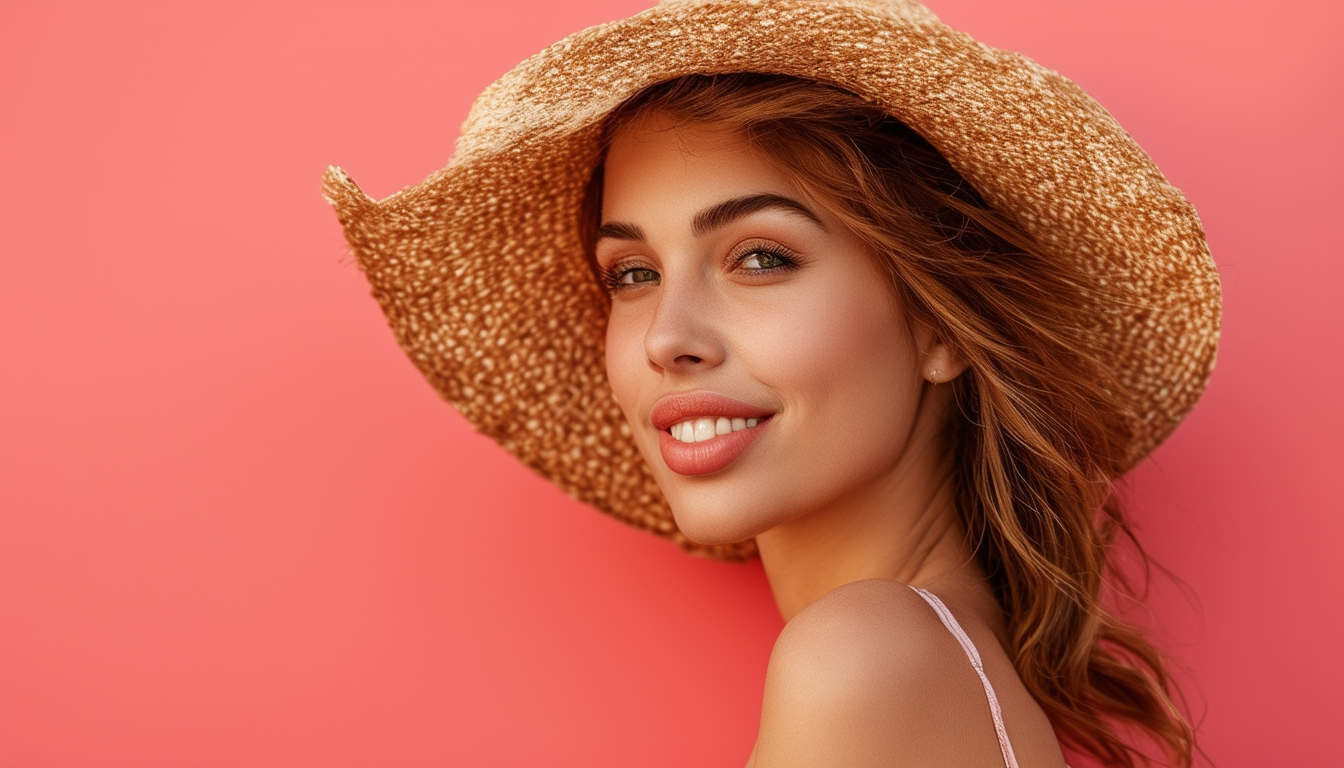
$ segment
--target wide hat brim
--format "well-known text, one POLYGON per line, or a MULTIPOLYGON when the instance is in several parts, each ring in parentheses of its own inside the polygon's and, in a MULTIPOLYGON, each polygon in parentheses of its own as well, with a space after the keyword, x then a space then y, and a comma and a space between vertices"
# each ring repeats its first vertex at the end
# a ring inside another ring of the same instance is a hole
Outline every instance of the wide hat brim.
POLYGON ((588 269, 577 214, 598 155, 601 123, 615 107, 647 86, 688 74, 751 72, 782 74, 833 84, 879 105, 929 140, 993 208, 1011 217, 1046 249, 1073 258, 1100 294, 1086 342, 1125 395, 1131 466, 1169 435, 1202 393, 1214 363, 1221 309, 1219 282, 1196 212, 1109 114, 1072 82, 1020 55, 991 48, 943 24, 923 6, 902 0, 719 0, 674 0, 632 17, 575 33, 520 64, 479 96, 462 130, 452 162, 421 183, 375 203, 338 168, 328 169, 323 187, 400 345, 437 390, 480 430, 572 496, 637 527, 669 537, 691 551, 735 560, 753 554, 753 542, 704 548, 681 535, 610 391, 603 366, 608 299, 588 269))

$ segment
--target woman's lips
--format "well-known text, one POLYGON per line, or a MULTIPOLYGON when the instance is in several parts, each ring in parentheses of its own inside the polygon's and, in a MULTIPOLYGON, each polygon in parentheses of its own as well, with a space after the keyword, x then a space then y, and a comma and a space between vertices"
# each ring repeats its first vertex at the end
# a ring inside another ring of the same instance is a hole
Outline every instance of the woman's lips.
POLYGON ((769 418, 758 421, 756 426, 715 436, 706 440, 692 443, 679 441, 667 430, 659 431, 659 447, 663 460, 674 473, 687 476, 704 475, 720 471, 730 465, 753 443, 757 440, 770 422, 769 418))
POLYGON ((655 403, 651 413, 651 423, 660 432, 659 441, 660 452, 668 467, 675 473, 688 476, 709 474, 722 470, 735 461, 763 432, 774 412, 711 392, 698 391, 663 397, 655 403), (750 420, 755 425, 720 434, 694 441, 677 440, 670 431, 673 426, 706 419, 710 420, 742 423, 750 420))

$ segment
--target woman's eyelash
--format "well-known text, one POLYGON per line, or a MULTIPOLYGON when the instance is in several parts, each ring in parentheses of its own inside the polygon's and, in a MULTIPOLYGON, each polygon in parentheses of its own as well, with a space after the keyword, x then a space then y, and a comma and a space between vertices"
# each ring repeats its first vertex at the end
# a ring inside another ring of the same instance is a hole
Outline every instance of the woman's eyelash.
POLYGON ((644 277, 650 275, 658 277, 657 271, 647 266, 636 263, 625 263, 601 270, 601 278, 602 282, 610 293, 614 293, 654 281, 633 279, 627 283, 625 279, 627 275, 635 278, 639 277, 632 273, 648 273, 644 277))

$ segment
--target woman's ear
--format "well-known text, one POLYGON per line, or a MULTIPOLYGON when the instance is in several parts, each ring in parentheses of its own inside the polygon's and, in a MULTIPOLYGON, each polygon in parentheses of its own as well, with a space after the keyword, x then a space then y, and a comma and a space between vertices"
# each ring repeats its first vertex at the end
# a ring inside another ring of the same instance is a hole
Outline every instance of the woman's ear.
POLYGON ((923 379, 933 384, 942 384, 952 381, 962 374, 967 367, 967 363, 950 345, 946 343, 936 329, 923 321, 916 321, 913 328, 915 340, 920 354, 919 358, 920 372, 923 379))
POLYGON ((949 382, 955 379, 965 371, 967 364, 961 357, 947 345, 942 343, 937 343, 925 358, 923 372, 923 379, 933 384, 940 384, 949 382))

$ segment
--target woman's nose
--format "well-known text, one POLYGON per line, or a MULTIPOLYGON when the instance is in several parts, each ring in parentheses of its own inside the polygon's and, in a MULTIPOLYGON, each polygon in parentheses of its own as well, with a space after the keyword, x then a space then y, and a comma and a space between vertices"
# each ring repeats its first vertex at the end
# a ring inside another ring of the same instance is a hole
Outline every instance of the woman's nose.
POLYGON ((693 280, 665 281, 659 288, 658 304, 645 337, 645 346, 648 363, 658 373, 692 373, 698 370, 707 370, 723 362, 725 351, 717 324, 715 307, 708 286, 697 285, 693 280))

